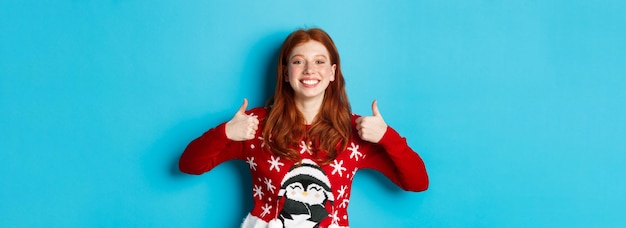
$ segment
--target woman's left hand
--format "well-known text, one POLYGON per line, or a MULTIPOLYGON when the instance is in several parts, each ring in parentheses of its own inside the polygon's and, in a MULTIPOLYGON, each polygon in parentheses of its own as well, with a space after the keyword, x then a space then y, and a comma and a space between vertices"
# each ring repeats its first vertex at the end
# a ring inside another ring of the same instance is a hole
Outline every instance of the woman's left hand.
POLYGON ((372 110, 373 116, 363 116, 356 119, 356 127, 358 134, 362 140, 374 143, 378 143, 384 135, 388 127, 378 109, 376 100, 374 100, 372 104, 372 110))

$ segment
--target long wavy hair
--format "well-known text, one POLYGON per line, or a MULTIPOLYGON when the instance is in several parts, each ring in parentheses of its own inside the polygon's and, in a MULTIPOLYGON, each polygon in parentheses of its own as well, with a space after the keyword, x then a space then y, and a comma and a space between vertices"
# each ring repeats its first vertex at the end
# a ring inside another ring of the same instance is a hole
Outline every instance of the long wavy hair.
POLYGON ((339 54, 333 41, 326 32, 318 28, 300 29, 293 32, 286 38, 281 47, 278 59, 276 75, 276 86, 274 96, 268 100, 267 105, 269 112, 265 120, 265 126, 263 132, 263 140, 266 149, 281 157, 298 162, 302 159, 299 152, 294 149, 304 139, 312 143, 312 150, 320 163, 327 164, 336 158, 340 152, 346 149, 351 132, 351 110, 345 88, 345 81, 341 69, 339 54), (307 130, 304 117, 295 105, 294 90, 285 79, 288 75, 288 58, 294 47, 311 40, 319 42, 325 46, 329 53, 331 65, 336 64, 335 80, 331 82, 325 91, 320 111, 307 130))

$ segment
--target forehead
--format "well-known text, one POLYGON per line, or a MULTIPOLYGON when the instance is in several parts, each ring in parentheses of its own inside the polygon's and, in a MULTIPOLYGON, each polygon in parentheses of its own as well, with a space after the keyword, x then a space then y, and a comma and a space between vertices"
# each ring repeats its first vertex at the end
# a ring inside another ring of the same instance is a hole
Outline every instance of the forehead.
POLYGON ((290 54, 290 58, 291 58, 295 56, 312 57, 319 56, 324 56, 328 58, 329 54, 329 53, 325 46, 320 42, 312 40, 305 42, 297 45, 293 48, 290 54))

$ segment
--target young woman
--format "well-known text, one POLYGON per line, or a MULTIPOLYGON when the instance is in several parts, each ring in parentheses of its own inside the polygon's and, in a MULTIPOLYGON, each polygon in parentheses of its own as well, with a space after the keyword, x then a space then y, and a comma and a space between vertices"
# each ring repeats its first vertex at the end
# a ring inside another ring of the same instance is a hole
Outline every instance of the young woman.
POLYGON ((201 174, 228 160, 236 159, 245 161, 249 166, 252 178, 254 207, 243 222, 242 227, 348 227, 347 210, 353 178, 358 169, 369 168, 378 170, 401 188, 408 191, 425 191, 428 187, 428 178, 423 161, 407 144, 406 140, 386 124, 378 109, 376 101, 372 102, 372 116, 352 115, 345 89, 345 82, 342 74, 339 55, 334 43, 327 33, 320 29, 315 28, 306 30, 297 30, 288 36, 281 47, 278 63, 275 94, 266 107, 255 108, 247 111, 247 99, 229 122, 221 124, 191 142, 181 156, 179 164, 181 171, 192 174, 201 174))

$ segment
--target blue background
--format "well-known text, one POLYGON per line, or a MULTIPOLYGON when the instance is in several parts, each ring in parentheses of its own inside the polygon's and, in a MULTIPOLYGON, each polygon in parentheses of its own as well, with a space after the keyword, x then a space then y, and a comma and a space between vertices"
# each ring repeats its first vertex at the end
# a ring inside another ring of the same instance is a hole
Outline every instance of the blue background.
POLYGON ((354 113, 371 114, 370 103, 375 98, 387 123, 396 128, 425 160, 431 180, 430 190, 422 193, 403 192, 377 172, 363 171, 356 177, 349 210, 353 227, 626 227, 626 141, 626 4, 622 1, 410 1, 308 1, 203 1, 77 0, 43 1, 1 0, 0 11, 0 227, 112 227, 116 226, 163 227, 237 227, 251 206, 249 175, 244 162, 228 162, 201 176, 184 175, 177 170, 177 161, 187 143, 208 129, 230 118, 246 96, 254 107, 261 105, 273 90, 274 64, 280 43, 291 31, 303 27, 321 27, 331 34, 340 52, 354 113))

